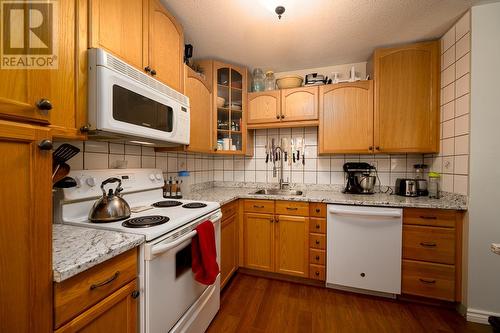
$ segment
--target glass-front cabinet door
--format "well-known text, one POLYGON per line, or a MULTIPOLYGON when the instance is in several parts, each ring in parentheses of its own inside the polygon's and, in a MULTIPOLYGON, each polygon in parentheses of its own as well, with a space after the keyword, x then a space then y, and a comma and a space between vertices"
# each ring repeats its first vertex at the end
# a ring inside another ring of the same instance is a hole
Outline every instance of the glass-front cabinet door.
POLYGON ((224 154, 244 154, 246 149, 246 111, 247 89, 247 73, 246 69, 226 64, 214 62, 214 84, 215 110, 217 110, 215 116, 215 126, 217 153, 224 154))

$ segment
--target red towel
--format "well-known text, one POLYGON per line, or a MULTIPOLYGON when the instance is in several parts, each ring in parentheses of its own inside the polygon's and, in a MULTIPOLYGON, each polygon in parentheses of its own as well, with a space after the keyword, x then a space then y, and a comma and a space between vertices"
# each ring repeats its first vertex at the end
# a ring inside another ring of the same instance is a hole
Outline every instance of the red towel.
POLYGON ((211 221, 205 221, 198 225, 195 229, 197 231, 197 235, 192 240, 192 269, 196 281, 206 285, 210 285, 214 283, 219 272, 219 267, 217 263, 217 256, 215 238, 215 231, 211 221))

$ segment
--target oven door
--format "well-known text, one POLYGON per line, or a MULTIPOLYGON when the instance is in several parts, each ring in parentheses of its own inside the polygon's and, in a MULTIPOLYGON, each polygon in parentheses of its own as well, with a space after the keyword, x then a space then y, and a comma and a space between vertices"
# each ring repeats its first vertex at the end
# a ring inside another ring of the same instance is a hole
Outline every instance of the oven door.
MULTIPOLYGON (((147 333, 168 332, 201 296, 209 288, 216 288, 215 284, 211 286, 206 286, 195 281, 191 266, 191 240, 197 233, 191 229, 201 222, 207 220, 205 217, 176 233, 177 237, 169 237, 153 244, 146 244, 145 281, 145 325, 147 333)), ((214 223, 217 252, 217 259, 220 263, 220 221, 221 215, 220 211, 209 218, 214 223)))

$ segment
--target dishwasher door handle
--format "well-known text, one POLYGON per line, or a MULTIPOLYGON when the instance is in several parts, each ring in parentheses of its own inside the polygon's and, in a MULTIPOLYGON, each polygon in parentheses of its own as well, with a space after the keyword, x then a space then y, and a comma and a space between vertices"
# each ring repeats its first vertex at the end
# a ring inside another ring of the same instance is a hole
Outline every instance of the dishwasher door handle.
POLYGON ((334 208, 332 207, 328 209, 329 213, 335 215, 350 215, 354 216, 375 217, 398 218, 402 218, 402 214, 401 211, 365 211, 350 209, 338 208, 334 208))

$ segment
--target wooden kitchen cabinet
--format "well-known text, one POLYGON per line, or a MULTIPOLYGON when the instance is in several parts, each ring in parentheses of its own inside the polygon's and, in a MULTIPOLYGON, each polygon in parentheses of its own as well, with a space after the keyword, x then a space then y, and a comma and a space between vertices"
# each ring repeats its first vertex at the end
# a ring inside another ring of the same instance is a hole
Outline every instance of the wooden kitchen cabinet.
POLYGON ((87 333, 110 332, 132 333, 138 331, 138 323, 137 318, 139 298, 136 296, 138 291, 137 281, 135 279, 130 282, 94 306, 55 331, 56 333, 77 332, 87 333))
POLYGON ((89 0, 89 7, 90 16, 89 25, 89 45, 93 48, 102 48, 117 56, 129 64, 134 66, 141 70, 147 65, 147 52, 148 36, 146 32, 148 13, 147 0, 89 0))
POLYGON ((248 140, 247 123, 247 88, 248 80, 246 68, 211 60, 196 61, 196 65, 200 67, 210 84, 212 89, 213 131, 213 152, 217 154, 238 155, 253 154, 253 140, 248 140), (222 143, 224 139, 230 139, 236 150, 226 149, 217 149, 217 142, 222 143))
POLYGON ((212 95, 210 86, 206 80, 200 75, 187 66, 185 68, 185 93, 190 102, 190 142, 188 146, 186 146, 186 150, 190 152, 209 153, 213 153, 213 133, 211 123, 212 125, 212 95))
POLYGON ((388 153, 393 152, 418 153, 439 152, 439 106, 440 62, 439 41, 432 41, 406 45, 399 47, 379 49, 375 50, 373 60, 375 89, 374 102, 374 144, 376 152, 388 153))
POLYGON ((281 90, 281 120, 284 122, 291 122, 309 120, 318 120, 318 93, 319 91, 317 86, 313 86, 311 87, 303 87, 281 90))
POLYGON ((243 220, 243 247, 244 267, 265 271, 274 271, 275 264, 274 243, 275 234, 274 221, 274 215, 270 214, 250 213, 245 213, 243 220))
POLYGON ((161 81, 170 87, 182 93, 184 86, 184 65, 183 61, 184 51, 184 40, 183 29, 174 16, 171 15, 158 0, 149 0, 149 16, 148 20, 149 24, 148 37, 148 65, 151 69, 151 74, 157 79, 161 81))
POLYGON ((403 213, 402 292, 407 295, 413 295, 448 301, 461 301, 462 259, 462 213, 450 210, 405 208, 403 213))
POLYGON ((49 128, 0 120, 0 150, 1 154, 0 171, 1 196, 0 207, 4 213, 0 218, 0 261, 2 265, 0 272, 0 294, 2 298, 0 305, 0 332, 18 332, 22 333, 39 332, 48 332, 52 330, 52 199, 51 187, 52 155, 50 150, 41 149, 39 145, 42 141, 51 139, 49 128))
POLYGON ((248 116, 248 127, 253 129, 264 128, 293 127, 314 126, 318 126, 318 93, 319 91, 317 86, 311 87, 303 87, 271 91, 258 92, 248 93, 248 100, 249 107, 248 116))
POLYGON ((263 123, 279 123, 281 119, 280 117, 281 111, 281 95, 279 90, 272 91, 254 92, 248 93, 248 125, 258 124, 263 123))
POLYGON ((370 153, 374 152, 373 135, 373 81, 358 81, 358 82, 334 84, 319 87, 319 110, 320 114, 319 137, 319 148, 318 152, 321 154, 342 153, 370 153))
POLYGON ((308 244, 309 228, 309 218, 302 216, 277 215, 275 220, 276 246, 276 263, 275 272, 278 273, 303 277, 308 277, 309 273, 309 248, 308 244))
POLYGON ((239 246, 238 221, 239 216, 238 213, 238 202, 234 201, 225 205, 221 208, 223 216, 222 215, 221 232, 221 260, 220 264, 221 278, 221 288, 223 288, 238 268, 238 250, 239 246))
POLYGON ((76 131, 76 89, 77 61, 75 48, 77 39, 75 33, 76 21, 76 0, 59 2, 58 21, 48 22, 58 28, 58 32, 53 45, 58 45, 57 50, 52 59, 57 59, 57 66, 53 68, 43 68, 0 69, 0 117, 18 121, 28 121, 76 131))

